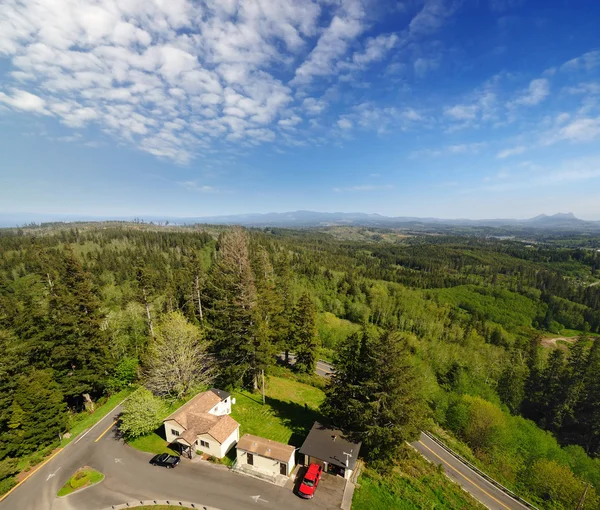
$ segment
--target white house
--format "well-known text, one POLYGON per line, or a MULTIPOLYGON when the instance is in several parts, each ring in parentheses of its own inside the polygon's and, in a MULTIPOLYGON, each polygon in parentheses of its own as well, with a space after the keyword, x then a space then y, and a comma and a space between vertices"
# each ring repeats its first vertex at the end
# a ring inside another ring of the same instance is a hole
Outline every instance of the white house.
POLYGON ((231 395, 225 391, 214 388, 208 391, 200 393, 165 419, 164 424, 166 440, 170 443, 179 445, 182 455, 192 457, 197 450, 218 458, 223 458, 239 439, 239 424, 230 415, 232 402, 231 395))
POLYGON ((248 434, 244 434, 237 444, 236 449, 237 454, 236 467, 247 471, 256 471, 258 474, 263 473, 274 477, 278 475, 289 476, 295 465, 295 448, 296 447, 271 440, 248 434))

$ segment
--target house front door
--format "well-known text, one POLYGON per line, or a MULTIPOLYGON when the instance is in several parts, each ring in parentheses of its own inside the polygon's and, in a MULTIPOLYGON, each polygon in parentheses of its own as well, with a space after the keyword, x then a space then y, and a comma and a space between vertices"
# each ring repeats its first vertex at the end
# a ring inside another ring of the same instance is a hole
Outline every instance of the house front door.
POLYGON ((253 458, 253 454, 251 453, 247 453, 247 461, 248 465, 254 465, 253 458))
POLYGON ((280 463, 280 474, 286 476, 287 476, 287 464, 285 463, 280 463))

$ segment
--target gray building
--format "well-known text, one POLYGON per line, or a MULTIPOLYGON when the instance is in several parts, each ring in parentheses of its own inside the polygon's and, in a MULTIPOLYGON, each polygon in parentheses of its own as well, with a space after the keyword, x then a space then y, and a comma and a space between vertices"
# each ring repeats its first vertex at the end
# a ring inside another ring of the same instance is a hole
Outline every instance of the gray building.
POLYGON ((315 422, 298 453, 304 454, 304 465, 315 463, 322 466, 325 472, 340 476, 346 479, 350 478, 355 468, 361 446, 361 442, 355 442, 351 440, 340 430, 325 426, 317 422, 315 422))

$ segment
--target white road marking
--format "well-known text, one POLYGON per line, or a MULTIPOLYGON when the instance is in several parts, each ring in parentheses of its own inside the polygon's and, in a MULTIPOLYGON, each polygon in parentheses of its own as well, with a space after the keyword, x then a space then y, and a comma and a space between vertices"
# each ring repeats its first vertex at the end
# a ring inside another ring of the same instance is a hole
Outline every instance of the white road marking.
POLYGON ((46 480, 47 481, 48 481, 58 473, 59 470, 60 472, 61 467, 60 467, 53 473, 49 474, 46 480))
POLYGON ((268 501, 261 498, 260 495, 256 495, 258 496, 251 496, 251 500, 252 498, 257 504, 259 501, 262 502, 268 503, 268 501))
POLYGON ((118 458, 116 458, 114 459, 115 463, 122 463, 122 459, 118 458))

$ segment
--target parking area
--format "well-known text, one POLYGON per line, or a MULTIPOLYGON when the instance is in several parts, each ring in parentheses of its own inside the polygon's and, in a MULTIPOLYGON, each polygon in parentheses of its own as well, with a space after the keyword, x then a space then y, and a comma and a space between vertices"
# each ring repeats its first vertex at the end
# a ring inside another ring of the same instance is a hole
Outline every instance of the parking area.
MULTIPOLYGON (((338 476, 327 474, 323 474, 314 496, 310 501, 311 505, 315 508, 330 510, 339 510, 341 506, 346 480, 338 476)), ((298 466, 295 480, 285 487, 292 489, 294 493, 297 497, 298 488, 303 478, 307 468, 303 466, 298 466)))

